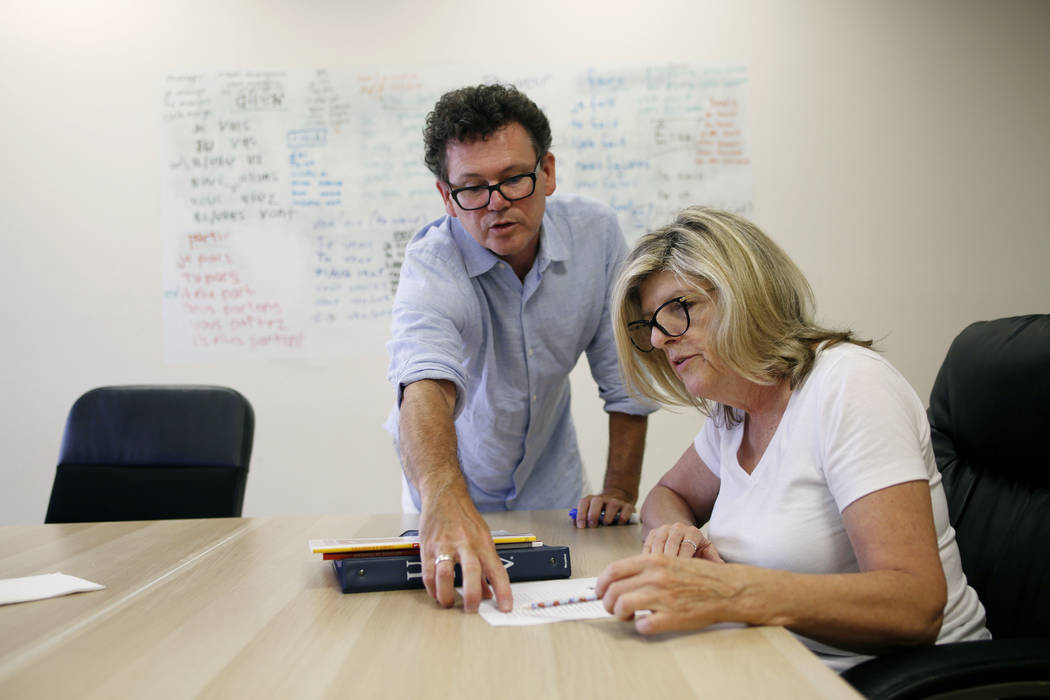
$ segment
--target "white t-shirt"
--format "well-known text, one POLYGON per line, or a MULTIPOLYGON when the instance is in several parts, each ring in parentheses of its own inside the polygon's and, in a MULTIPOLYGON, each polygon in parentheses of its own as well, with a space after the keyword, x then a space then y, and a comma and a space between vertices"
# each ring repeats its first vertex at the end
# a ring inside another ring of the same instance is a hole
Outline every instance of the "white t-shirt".
MULTIPOLYGON (((740 467, 737 456, 743 433, 743 422, 726 430, 719 406, 695 440, 696 453, 721 481, 708 529, 710 538, 725 561, 803 573, 851 573, 860 570, 840 512, 860 497, 889 486, 919 479, 928 479, 941 560, 947 583, 947 602, 937 643, 987 638, 984 609, 964 575, 940 477, 933 454, 927 417, 918 396, 896 369, 874 351, 851 344, 840 344, 819 352, 813 369, 803 384, 794 390, 773 438, 750 476, 740 467)), ((838 672, 870 657, 831 647, 798 635, 801 640, 838 672)))

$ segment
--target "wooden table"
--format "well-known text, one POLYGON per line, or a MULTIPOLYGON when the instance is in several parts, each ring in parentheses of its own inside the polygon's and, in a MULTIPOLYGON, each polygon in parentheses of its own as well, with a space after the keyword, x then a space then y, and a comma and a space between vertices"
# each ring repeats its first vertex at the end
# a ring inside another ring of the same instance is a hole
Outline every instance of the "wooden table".
MULTIPOLYGON (((107 585, 106 590, 0 607, 0 698, 228 697, 493 698, 661 698, 860 697, 781 627, 721 629, 648 638, 638 635, 631 624, 614 620, 576 621, 529 627, 492 627, 478 616, 438 608, 422 590, 343 595, 329 564, 307 550, 308 538, 390 535, 416 525, 413 515, 248 518, 0 527, 0 579, 59 571, 107 585)), ((639 551, 639 526, 576 530, 562 510, 489 514, 492 528, 532 531, 549 544, 570 545, 574 576, 594 576, 614 560, 639 551)))

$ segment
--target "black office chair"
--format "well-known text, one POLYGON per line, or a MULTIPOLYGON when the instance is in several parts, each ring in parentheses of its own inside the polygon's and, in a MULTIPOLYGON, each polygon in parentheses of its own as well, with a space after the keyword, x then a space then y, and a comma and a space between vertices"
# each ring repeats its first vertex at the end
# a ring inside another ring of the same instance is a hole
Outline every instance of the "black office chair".
POLYGON ((254 431, 254 411, 246 398, 232 389, 215 386, 106 386, 88 391, 73 404, 68 417, 45 523, 219 517, 237 517, 241 515, 254 431))
POLYGON ((955 529, 964 571, 985 607, 992 640, 937 645, 879 657, 844 672, 843 677, 868 698, 881 700, 936 697, 994 698, 1050 696, 1050 315, 1032 315, 974 323, 962 331, 953 342, 935 381, 928 410, 934 450, 948 500, 950 519, 955 529))

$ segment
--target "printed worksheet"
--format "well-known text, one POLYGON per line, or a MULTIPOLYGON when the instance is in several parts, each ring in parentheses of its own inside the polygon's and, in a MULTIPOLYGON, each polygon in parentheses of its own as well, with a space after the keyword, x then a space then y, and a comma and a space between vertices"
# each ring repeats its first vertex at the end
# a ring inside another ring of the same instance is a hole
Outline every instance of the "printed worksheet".
MULTIPOLYGON (((613 617, 604 608, 600 600, 594 598, 596 577, 589 578, 563 579, 511 583, 515 608, 509 613, 500 612, 492 599, 482 601, 479 607, 479 615, 493 626, 521 626, 552 623, 562 621, 607 618, 613 617)), ((462 597, 462 587, 456 589, 462 597)))

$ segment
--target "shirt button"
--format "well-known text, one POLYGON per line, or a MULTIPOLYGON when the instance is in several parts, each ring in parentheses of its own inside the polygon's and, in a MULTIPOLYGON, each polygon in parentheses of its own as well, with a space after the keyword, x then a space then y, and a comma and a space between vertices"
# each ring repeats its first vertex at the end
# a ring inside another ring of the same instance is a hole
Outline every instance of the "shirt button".
POLYGON ((498 264, 499 269, 505 269, 505 264, 501 262, 498 264))
POLYGON ((534 403, 537 399, 537 396, 538 395, 534 394, 532 396, 532 400, 534 403))
POLYGON ((534 351, 532 348, 528 348, 528 349, 527 353, 530 357, 534 355, 534 351))

